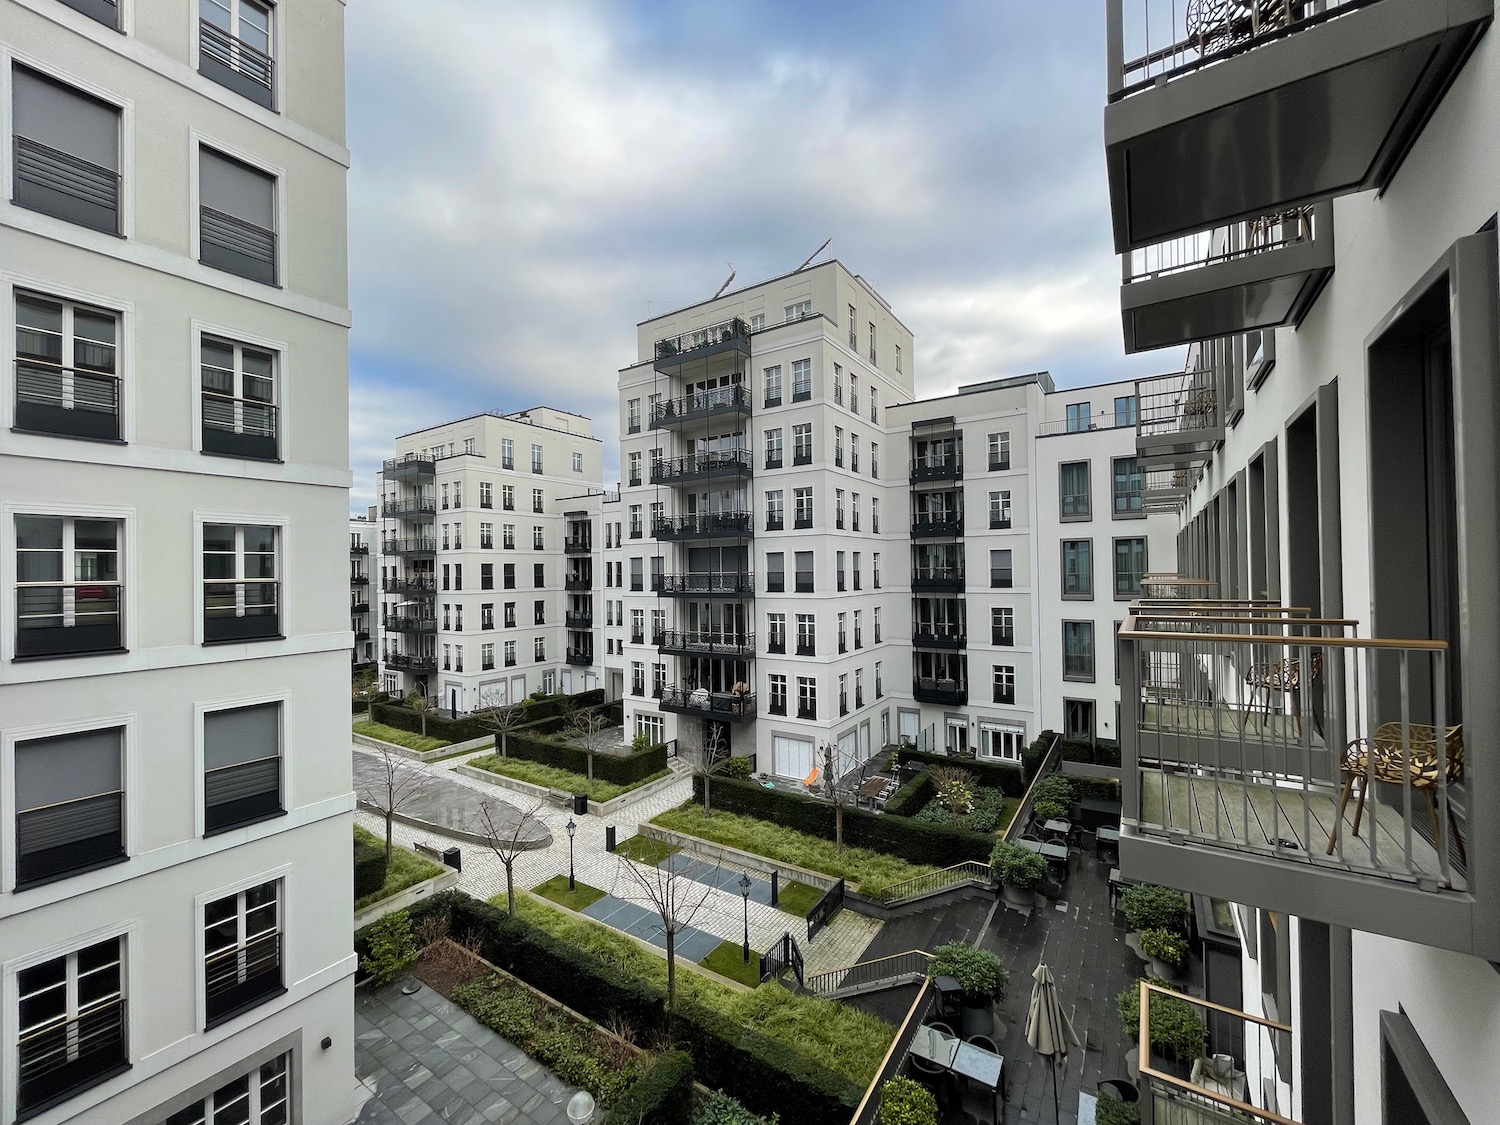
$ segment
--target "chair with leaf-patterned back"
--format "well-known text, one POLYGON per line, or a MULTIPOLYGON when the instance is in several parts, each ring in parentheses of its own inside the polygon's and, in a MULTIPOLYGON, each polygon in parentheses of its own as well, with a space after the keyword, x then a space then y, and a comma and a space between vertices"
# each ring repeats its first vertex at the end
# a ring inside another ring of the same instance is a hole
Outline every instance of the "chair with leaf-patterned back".
MULTIPOLYGON (((1384 722, 1370 736, 1353 740, 1345 748, 1341 767, 1344 777, 1338 817, 1329 838, 1326 853, 1332 854, 1346 807, 1356 782, 1361 784, 1351 833, 1357 837, 1371 775, 1378 782, 1400 786, 1409 783, 1412 789, 1423 792, 1428 802, 1434 841, 1440 840, 1436 793, 1438 785, 1451 786, 1463 780, 1465 752, 1462 725, 1447 726, 1440 762, 1435 726, 1408 722, 1404 740, 1402 722, 1384 722)), ((1466 862, 1465 846, 1450 803, 1448 807, 1449 824, 1462 862, 1466 862)))

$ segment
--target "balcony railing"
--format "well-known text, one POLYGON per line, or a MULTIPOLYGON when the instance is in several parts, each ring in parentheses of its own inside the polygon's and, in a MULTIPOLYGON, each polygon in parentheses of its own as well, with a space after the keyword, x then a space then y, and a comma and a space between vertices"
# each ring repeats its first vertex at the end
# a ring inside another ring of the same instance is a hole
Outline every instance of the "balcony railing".
POLYGON ((666 360, 676 364, 724 351, 737 350, 749 355, 751 334, 748 324, 738 317, 729 320, 657 340, 654 349, 656 361, 666 360))
POLYGON ((965 572, 963 566, 951 566, 947 567, 915 567, 912 574, 912 590, 944 590, 963 591, 965 584, 965 572))
POLYGON ((204 391, 201 397, 203 451, 238 457, 272 460, 278 458, 278 408, 267 402, 204 391))
POLYGON ((435 461, 429 457, 420 457, 413 453, 400 458, 387 459, 383 462, 382 473, 386 480, 406 480, 411 478, 433 476, 435 472, 435 461))
POLYGON ((283 990, 282 972, 281 933, 273 932, 247 940, 244 944, 210 954, 205 959, 205 1017, 210 1028, 262 1002, 283 990))
POLYGON ((650 474, 652 483, 667 483, 725 477, 749 477, 753 474, 752 451, 743 448, 717 451, 693 453, 673 458, 664 458, 653 461, 650 474))
POLYGON ((435 634, 437 630, 437 618, 428 616, 397 615, 386 617, 382 622, 382 627, 385 631, 395 633, 426 634, 435 634))
POLYGON ((914 516, 911 527, 911 534, 913 538, 961 536, 964 532, 964 516, 960 513, 942 513, 914 516))
POLYGON ((570 665, 586 667, 594 664, 594 658, 592 650, 566 649, 565 662, 570 665))
POLYGON ((949 624, 913 623, 913 647, 943 650, 957 650, 966 647, 966 627, 958 624, 949 624))
POLYGON ((277 235, 275 231, 203 204, 200 208, 200 259, 204 264, 269 285, 277 284, 277 235))
POLYGON ((437 512, 436 498, 432 495, 412 498, 391 500, 384 501, 382 505, 382 516, 390 518, 431 516, 437 512))
POLYGON ((351 602, 350 609, 351 614, 363 614, 368 612, 370 607, 367 600, 362 599, 351 602))
POLYGON ((965 682, 955 679, 913 677, 913 695, 918 701, 944 705, 962 706, 968 703, 968 690, 965 682))
POLYGON ((126 855, 123 831, 123 792, 115 791, 55 803, 18 812, 15 818, 16 883, 18 887, 46 881, 67 873, 91 869, 124 859, 126 855))
POLYGON ((1147 511, 1179 511, 1192 487, 1192 472, 1187 468, 1147 470, 1142 477, 1141 508, 1147 511))
POLYGON ((754 577, 752 572, 721 572, 713 573, 669 574, 661 576, 655 591, 667 596, 750 597, 754 595, 754 577))
POLYGON ((383 540, 381 549, 383 554, 403 556, 407 555, 432 554, 437 551, 437 540, 433 537, 410 537, 397 539, 383 540))
POLYGON ((437 586, 435 578, 430 576, 389 576, 382 579, 381 588, 384 593, 404 595, 431 596, 436 593, 437 586))
POLYGON ((267 108, 274 108, 274 60, 266 53, 207 20, 200 20, 199 69, 205 76, 267 108))
POLYGON ((1211 368, 1196 368, 1188 371, 1137 380, 1136 385, 1139 412, 1136 437, 1137 453, 1144 467, 1183 467, 1205 461, 1224 436, 1224 416, 1217 371, 1211 368))
POLYGON ((16 360, 16 428, 55 435, 114 440, 120 440, 120 379, 115 375, 22 360, 16 360))
POLYGON ((123 997, 115 996, 83 1008, 72 1018, 54 1020, 22 1033, 17 1044, 16 1105, 17 1119, 27 1118, 121 1071, 129 1066, 127 1004, 123 997))
POLYGON ((244 582, 204 582, 204 639, 206 643, 272 639, 282 635, 279 608, 279 582, 259 580, 244 582))
POLYGON ((660 705, 663 710, 684 714, 702 714, 737 723, 752 721, 756 715, 756 695, 752 692, 711 692, 706 689, 682 687, 671 685, 664 688, 660 697, 660 705))
POLYGON ((750 390, 741 382, 729 386, 696 393, 685 397, 653 403, 651 407, 649 423, 651 428, 660 428, 728 413, 750 413, 750 390))
POLYGON ((909 479, 911 483, 939 480, 943 481, 954 480, 961 480, 963 475, 963 460, 961 456, 951 456, 944 458, 915 458, 910 461, 909 479))
POLYGON ((663 630, 653 634, 653 642, 661 652, 718 657, 747 657, 755 655, 755 633, 696 632, 673 630, 663 630))
MULTIPOLYGON (((1136 420, 1135 412, 1131 410, 1118 410, 1111 409, 1082 417, 1051 419, 1040 423, 1037 430, 1038 436, 1051 436, 1070 433, 1079 433, 1135 426, 1136 420)), ((988 467, 990 471, 1008 470, 1010 465, 1009 459, 991 458, 988 467)))
POLYGON ((593 590, 593 581, 590 575, 570 575, 564 579, 564 589, 568 592, 587 592, 593 590))
POLYGON ((565 554, 592 554, 593 547, 591 537, 570 537, 565 540, 564 548, 565 554))
POLYGON ((124 590, 119 582, 82 582, 78 583, 29 583, 16 587, 17 626, 16 657, 73 655, 122 651, 121 625, 124 590))
POLYGON ((572 629, 593 629, 593 619, 591 611, 570 611, 565 614, 565 627, 572 629))
POLYGON ((14 202, 23 207, 109 234, 119 234, 120 176, 118 172, 19 134, 14 134, 14 202))
POLYGON ((652 536, 658 539, 671 540, 695 538, 730 537, 750 536, 754 534, 753 512, 712 512, 702 514, 673 517, 658 516, 652 520, 652 536))
POLYGON ((434 655, 413 654, 389 651, 382 654, 382 663, 389 669, 420 674, 434 673, 437 669, 436 659, 434 655))

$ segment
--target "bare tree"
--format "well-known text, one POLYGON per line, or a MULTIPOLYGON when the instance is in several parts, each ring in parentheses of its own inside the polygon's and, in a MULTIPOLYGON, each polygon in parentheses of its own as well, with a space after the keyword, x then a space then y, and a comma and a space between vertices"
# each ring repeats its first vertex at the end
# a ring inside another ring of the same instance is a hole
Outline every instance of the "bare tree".
POLYGON ((656 867, 641 866, 620 856, 621 867, 645 896, 654 912, 660 918, 666 942, 667 978, 667 1003, 669 1010, 675 1006, 675 948, 677 935, 689 928, 708 902, 713 890, 709 885, 687 878, 679 868, 686 860, 682 853, 675 853, 656 867))
POLYGON ((513 732, 525 722, 527 716, 523 708, 517 704, 508 706, 496 698, 492 689, 486 689, 481 692, 480 707, 473 716, 484 726, 496 734, 497 748, 502 759, 507 758, 507 743, 508 735, 513 732))
POLYGON ((705 817, 711 815, 711 780, 714 775, 726 772, 731 758, 730 750, 723 735, 723 728, 717 723, 705 719, 697 729, 689 733, 685 740, 679 732, 679 756, 684 757, 695 773, 701 774, 703 778, 703 808, 705 817))
POLYGON ((419 715, 421 724, 421 733, 424 739, 427 735, 427 718, 429 713, 433 708, 432 700, 423 693, 414 690, 406 698, 405 702, 408 707, 419 715))
POLYGON ((378 764, 369 777, 361 782, 359 800, 382 814, 385 824, 385 847, 387 864, 391 858, 393 846, 393 825, 399 811, 419 798, 427 789, 432 776, 426 769, 387 748, 381 748, 373 756, 378 764))
POLYGON ((833 804, 835 811, 835 834, 836 848, 841 850, 843 846, 843 826, 845 809, 853 803, 857 787, 861 779, 857 764, 839 751, 836 743, 828 742, 823 745, 823 766, 820 786, 823 796, 833 804))
POLYGON ((603 709, 578 709, 571 714, 568 721, 570 731, 581 744, 587 758, 587 778, 590 784, 593 780, 594 755, 601 745, 601 736, 608 725, 608 719, 603 709))
POLYGON ((528 850, 527 828, 543 824, 538 814, 542 806, 542 801, 536 801, 526 808, 519 809, 507 803, 485 800, 480 803, 479 816, 485 843, 501 862, 506 872, 508 914, 515 915, 514 864, 521 852, 528 850), (518 814, 511 824, 502 810, 518 814))

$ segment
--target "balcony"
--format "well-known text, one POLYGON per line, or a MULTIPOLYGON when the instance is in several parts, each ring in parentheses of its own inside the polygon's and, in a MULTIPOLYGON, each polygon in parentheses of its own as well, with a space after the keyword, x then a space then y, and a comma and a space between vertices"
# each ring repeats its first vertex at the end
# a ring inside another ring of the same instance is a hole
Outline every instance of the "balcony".
MULTIPOLYGON (((202 75, 268 109, 274 109, 275 63, 268 54, 207 20, 199 20, 199 70, 202 75)), ((222 14, 227 21, 228 12, 222 14)))
POLYGON ((1332 203, 1325 202, 1178 238, 1132 251, 1124 256, 1121 301, 1125 351, 1131 353, 1299 323, 1332 273, 1334 264, 1332 203))
POLYGON ((752 454, 749 449, 731 449, 719 451, 693 453, 678 457, 653 460, 650 473, 651 483, 681 483, 692 481, 715 479, 748 479, 753 475, 752 454))
POLYGON ((910 463, 909 482, 914 484, 935 481, 947 482, 963 480, 963 460, 961 456, 950 456, 945 458, 914 458, 910 463))
POLYGON ((571 575, 564 578, 564 589, 568 592, 588 592, 593 590, 593 583, 591 575, 571 575))
POLYGON ((746 658, 755 656, 755 633, 696 632, 673 630, 664 630, 653 635, 653 642, 661 653, 697 656, 746 658))
POLYGON ((965 682, 953 679, 913 677, 913 695, 917 701, 941 705, 964 706, 968 701, 968 690, 965 682))
POLYGON ((86 583, 25 584, 16 588, 17 629, 15 654, 17 658, 77 655, 123 651, 121 626, 123 591, 119 583, 90 582, 86 583))
POLYGON ((565 554, 574 555, 586 555, 591 554, 593 549, 591 537, 570 537, 565 540, 564 549, 565 554))
POLYGON ((249 459, 278 460, 278 408, 271 403, 205 391, 201 397, 202 420, 201 440, 204 452, 249 459))
POLYGON ((215 643, 273 639, 281 637, 279 610, 279 583, 271 581, 236 582, 228 583, 215 581, 204 584, 204 643, 215 643))
POLYGON ((570 629, 589 630, 593 628, 593 619, 591 611, 570 611, 565 614, 564 622, 566 627, 570 629))
POLYGON ((963 625, 938 623, 913 623, 912 647, 931 650, 957 651, 966 647, 966 629, 963 625))
POLYGON ((429 517, 435 514, 437 509, 436 500, 433 496, 383 501, 381 515, 387 518, 416 518, 429 517))
POLYGON ((437 621, 435 617, 419 615, 398 615, 385 618, 382 623, 382 627, 386 632, 408 634, 435 634, 437 630, 437 621))
POLYGON ((751 410, 750 392, 743 383, 655 403, 651 407, 649 423, 651 429, 667 428, 696 421, 749 414, 751 410))
POLYGON ((434 655, 413 654, 396 652, 387 652, 382 655, 381 663, 387 668, 394 671, 404 671, 415 674, 428 674, 435 673, 438 667, 434 655))
POLYGON ((351 586, 360 587, 368 586, 371 582, 367 574, 351 574, 349 580, 351 586))
POLYGON ((1141 506, 1144 511, 1178 512, 1186 501, 1192 486, 1192 472, 1185 468, 1148 470, 1143 475, 1143 485, 1141 493, 1141 506))
POLYGON ((350 555, 361 556, 368 556, 370 548, 369 544, 364 542, 351 542, 350 551, 350 555))
POLYGON ((594 659, 592 650, 566 649, 565 659, 566 663, 573 666, 587 667, 593 665, 594 659))
POLYGON ((382 475, 386 481, 408 481, 435 476, 435 460, 428 458, 421 458, 412 453, 404 457, 384 460, 382 467, 382 475))
POLYGON ((662 710, 682 714, 703 716, 734 723, 752 722, 756 716, 756 697, 754 692, 712 692, 702 688, 680 688, 674 684, 663 689, 659 699, 659 705, 662 710))
POLYGON ((654 349, 655 369, 666 374, 673 374, 689 363, 706 360, 714 355, 727 354, 749 356, 751 352, 751 334, 748 324, 739 318, 729 320, 656 341, 654 349))
POLYGON ((1107 0, 1108 103, 1105 114, 1106 154, 1117 252, 1122 252, 1240 219, 1278 212, 1320 199, 1387 185, 1493 16, 1493 0, 1327 0, 1323 3, 1184 4, 1166 0, 1107 0))
POLYGON ((15 425, 17 429, 59 436, 121 441, 120 420, 120 379, 111 374, 16 360, 16 406, 15 425))
POLYGON ((391 594, 429 597, 435 595, 437 587, 435 577, 414 575, 406 576, 386 577, 382 579, 381 588, 384 593, 391 594))
POLYGON ((435 554, 437 547, 437 540, 432 537, 411 537, 398 539, 384 540, 381 547, 381 553, 386 555, 407 556, 416 555, 435 554))
POLYGON ((941 567, 918 567, 913 570, 911 583, 913 591, 963 592, 965 585, 965 575, 964 568, 960 566, 941 567))
POLYGON ((652 523, 652 536, 660 540, 679 540, 709 538, 754 536, 753 512, 713 512, 675 517, 656 517, 652 523))
POLYGON ((363 614, 369 612, 370 607, 367 599, 351 602, 350 609, 351 614, 363 614))
POLYGON ((962 513, 954 512, 914 515, 911 527, 911 538, 956 537, 964 534, 964 519, 962 513))
POLYGON ((670 597, 748 598, 754 596, 754 575, 749 572, 724 572, 720 573, 698 573, 662 575, 654 592, 670 597))
POLYGON ((1358 638, 1353 621, 1320 621, 1289 610, 1247 603, 1181 602, 1162 606, 1133 605, 1120 632, 1123 801, 1121 872, 1131 880, 1161 883, 1298 916, 1493 959, 1500 955, 1500 933, 1480 921, 1493 907, 1496 887, 1471 883, 1467 847, 1483 848, 1493 807, 1480 770, 1467 777, 1456 670, 1443 641, 1358 638))
POLYGON ((1137 380, 1138 416, 1136 435, 1137 456, 1142 468, 1183 468, 1204 463, 1223 439, 1225 428, 1218 374, 1213 368, 1206 368, 1137 380))
POLYGON ((129 1068, 127 1001, 117 996, 83 1006, 74 1018, 58 1018, 25 1033, 17 1042, 16 1121, 31 1117, 129 1068))

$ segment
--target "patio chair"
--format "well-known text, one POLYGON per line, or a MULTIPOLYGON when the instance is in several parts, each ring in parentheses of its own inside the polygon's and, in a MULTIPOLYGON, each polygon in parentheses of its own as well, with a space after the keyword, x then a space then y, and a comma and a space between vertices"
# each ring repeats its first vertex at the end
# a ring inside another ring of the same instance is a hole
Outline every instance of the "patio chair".
MULTIPOLYGON (((1338 814, 1327 844, 1326 854, 1332 854, 1337 842, 1338 833, 1354 784, 1359 781, 1360 788, 1352 830, 1357 838, 1367 794, 1369 776, 1373 770, 1374 780, 1400 786, 1408 780, 1413 790, 1421 790, 1429 806, 1434 842, 1439 838, 1439 825, 1435 793, 1439 783, 1449 786, 1457 784, 1464 777, 1464 746, 1462 725, 1448 726, 1445 738, 1445 768, 1440 777, 1435 727, 1425 724, 1411 723, 1407 725, 1409 736, 1409 757, 1403 748, 1402 723, 1386 722, 1377 727, 1371 737, 1352 740, 1344 749, 1342 767, 1344 778, 1338 814)), ((1461 862, 1467 863, 1464 843, 1450 803, 1448 814, 1450 829, 1457 844, 1461 862)))
MULTIPOLYGON (((1301 659, 1294 658, 1251 665, 1245 674, 1248 706, 1246 716, 1255 710, 1257 698, 1264 692, 1260 726, 1262 730, 1270 716, 1273 696, 1288 692, 1291 696, 1292 713, 1296 734, 1301 737, 1301 659)), ((1320 682, 1323 668, 1322 650, 1314 649, 1309 659, 1310 674, 1309 683, 1315 687, 1320 682)), ((1324 734, 1315 711, 1314 722, 1319 734, 1324 734)))
POLYGON ((804 787, 810 790, 816 785, 821 775, 821 769, 815 766, 803 780, 802 783, 804 787))

